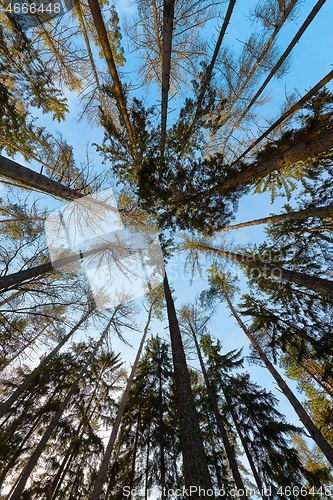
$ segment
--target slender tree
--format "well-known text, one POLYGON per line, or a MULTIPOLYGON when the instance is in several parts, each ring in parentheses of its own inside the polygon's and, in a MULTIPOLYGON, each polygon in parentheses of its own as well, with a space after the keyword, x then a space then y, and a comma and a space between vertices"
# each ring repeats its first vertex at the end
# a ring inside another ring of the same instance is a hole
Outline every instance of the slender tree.
POLYGON ((223 294, 232 313, 242 330, 248 338, 266 367, 272 375, 283 393, 287 398, 297 414, 302 423, 308 431, 311 437, 316 443, 322 451, 329 462, 333 465, 333 450, 314 423, 300 402, 270 361, 258 342, 251 333, 241 319, 233 305, 229 297, 228 289, 226 284, 223 284, 223 278, 221 284, 222 288, 221 289, 223 294))
POLYGON ((257 275, 262 273, 265 278, 267 277, 267 271, 273 277, 288 280, 298 284, 298 285, 320 293, 324 295, 333 296, 333 282, 324 278, 320 278, 303 273, 286 269, 257 259, 253 259, 251 255, 227 251, 208 245, 208 244, 187 240, 184 245, 184 248, 190 250, 201 251, 215 254, 221 257, 225 257, 253 270, 257 275))

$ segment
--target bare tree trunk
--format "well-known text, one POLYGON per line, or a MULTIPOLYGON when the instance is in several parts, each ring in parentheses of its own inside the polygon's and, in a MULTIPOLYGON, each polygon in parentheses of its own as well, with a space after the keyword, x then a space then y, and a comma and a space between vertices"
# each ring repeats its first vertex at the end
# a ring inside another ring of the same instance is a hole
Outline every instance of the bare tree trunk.
POLYGON ((224 289, 223 293, 227 301, 229 307, 233 315, 241 328, 249 339, 265 365, 277 383, 283 393, 287 398, 297 414, 300 420, 309 433, 311 437, 323 453, 331 465, 333 465, 333 450, 332 448, 316 426, 300 402, 270 361, 257 341, 240 318, 237 312, 233 306, 228 295, 224 289))
POLYGON ((57 473, 50 484, 47 485, 45 492, 46 500, 52 500, 52 497, 56 499, 56 493, 60 488, 65 476, 72 459, 72 451, 70 446, 66 452, 63 458, 57 473))
POLYGON ((220 231, 228 231, 241 228, 246 227, 263 224, 269 224, 277 222, 282 222, 288 220, 292 220, 305 219, 311 217, 318 217, 333 216, 333 204, 329 204, 329 205, 311 208, 304 209, 299 211, 291 211, 287 213, 274 215, 237 224, 226 227, 220 231))
POLYGON ((100 101, 102 105, 102 110, 108 117, 110 119, 108 112, 108 107, 106 102, 104 96, 100 82, 98 72, 95 63, 92 51, 84 20, 84 18, 79 0, 74 0, 78 18, 79 20, 80 26, 85 42, 90 62, 91 67, 93 71, 94 76, 96 85, 98 92, 100 101))
POLYGON ((304 142, 299 142, 283 152, 276 155, 269 159, 249 164, 243 171, 236 173, 223 180, 220 184, 191 196, 176 200, 175 204, 182 206, 192 201, 197 201, 216 193, 222 194, 231 192, 241 185, 249 183, 259 176, 265 176, 271 172, 307 159, 312 158, 321 153, 326 152, 331 150, 333 146, 333 128, 320 133, 304 142))
POLYGON ((7 474, 15 464, 16 461, 23 451, 24 446, 32 434, 39 424, 45 417, 46 416, 42 414, 37 417, 37 418, 24 438, 19 445, 19 446, 16 445, 15 453, 14 454, 1 472, 0 477, 0 486, 2 485, 5 480, 7 476, 7 474))
POLYGON ((229 4, 227 10, 219 35, 217 42, 215 46, 213 55, 210 63, 205 72, 205 76, 202 82, 199 95, 197 99, 197 104, 195 116, 192 123, 187 135, 190 134, 194 124, 200 112, 202 103, 207 89, 210 83, 213 71, 222 43, 227 28, 230 21, 231 17, 236 1, 237 0, 229 0, 229 4))
MULTIPOLYGON (((133 453, 131 463, 131 471, 129 475, 129 482, 130 492, 132 492, 134 485, 135 472, 136 464, 136 460, 138 444, 139 432, 141 420, 141 405, 139 405, 139 410, 136 429, 135 435, 135 439, 133 447, 133 453)), ((130 500, 132 497, 132 493, 130 493, 130 500)))
MULTIPOLYGON (((309 359, 309 357, 303 355, 301 361, 296 358, 287 348, 282 346, 279 341, 281 351, 289 356, 292 360, 300 366, 307 374, 311 376, 316 383, 331 397, 333 398, 333 387, 325 382, 321 379, 322 375, 315 365, 313 364, 313 360, 309 359)), ((271 339, 273 338, 266 328, 264 330, 267 336, 271 339)), ((296 348, 299 347, 294 341, 288 340, 290 344, 295 346, 296 348)))
POLYGON ((275 266, 263 261, 252 259, 248 259, 246 255, 220 250, 206 245, 196 244, 194 245, 199 250, 215 253, 221 256, 235 261, 239 263, 248 266, 253 269, 258 269, 267 275, 267 271, 275 278, 291 281, 299 285, 320 293, 324 295, 333 296, 333 281, 313 276, 295 271, 291 271, 279 266, 275 266), (277 276, 277 271, 279 272, 279 276, 277 276))
POLYGON ((269 74, 248 105, 235 125, 233 129, 236 129, 242 120, 248 113, 251 108, 255 103, 268 84, 285 61, 304 33, 324 4, 327 0, 318 0, 316 4, 313 8, 308 16, 305 20, 292 40, 269 74))
MULTIPOLYGON (((51 272, 62 267, 66 266, 81 259, 81 253, 76 253, 66 257, 57 259, 52 262, 47 262, 38 266, 37 266, 1 277, 0 278, 0 290, 11 290, 14 286, 33 279, 51 272)), ((104 252, 109 250, 113 247, 108 243, 107 244, 95 247, 84 253, 84 257, 88 257, 96 254, 99 252, 104 252)), ((127 250, 125 246, 123 247, 116 248, 118 252, 127 250)))
POLYGON ((19 164, 13 160, 3 157, 5 156, 0 155, 0 176, 10 179, 22 187, 29 187, 33 189, 48 193, 54 196, 66 199, 78 199, 84 197, 86 195, 62 184, 19 164))
MULTIPOLYGON (((72 447, 72 443, 70 443, 65 456, 58 471, 51 484, 46 491, 47 500, 56 500, 58 491, 61 487, 66 475, 68 469, 73 459, 74 455, 72 447)), ((90 415, 89 416, 90 421, 97 410, 96 404, 90 414, 89 412, 93 402, 95 402, 95 397, 107 364, 107 361, 102 367, 97 378, 93 392, 89 399, 85 412, 86 415, 90 415)), ((81 430, 84 426, 84 422, 81 421, 74 435, 80 440, 83 436, 85 432, 85 429, 81 430)))
POLYGON ((94 23, 98 36, 108 67, 113 82, 115 94, 122 117, 124 121, 133 153, 136 155, 136 145, 134 136, 128 113, 125 98, 114 60, 108 37, 98 0, 88 0, 89 5, 94 22, 94 23))
POLYGON ((296 113, 309 99, 329 82, 333 77, 333 69, 323 78, 289 109, 284 113, 258 138, 232 163, 235 164, 243 158, 259 143, 284 121, 289 117, 296 113))
POLYGON ((7 304, 13 300, 17 297, 25 293, 25 290, 17 290, 19 291, 15 292, 8 297, 4 299, 0 302, 0 307, 1 307, 7 304))
POLYGON ((123 394, 121 404, 118 410, 117 414, 108 443, 97 477, 93 491, 91 495, 91 500, 99 500, 102 492, 103 483, 105 479, 110 459, 118 433, 125 408, 128 400, 129 394, 144 344, 150 325, 153 305, 151 305, 149 310, 148 317, 144 330, 144 331, 135 360, 132 367, 130 375, 127 382, 125 390, 123 394))
POLYGON ((162 491, 161 496, 161 500, 165 500, 166 497, 164 492, 165 492, 166 483, 165 478, 166 478, 165 455, 165 428, 163 416, 163 394, 162 377, 161 358, 158 371, 159 383, 159 410, 160 444, 159 442, 160 448, 160 464, 161 486, 162 491))
POLYGON ((151 425, 151 421, 150 419, 149 423, 147 435, 147 447, 146 458, 145 477, 145 495, 144 499, 147 500, 148 500, 148 489, 149 469, 149 463, 150 447, 151 441, 150 437, 151 425))
POLYGON ((219 35, 218 39, 215 46, 213 55, 211 61, 209 65, 205 71, 205 75, 202 81, 199 94, 197 98, 196 110, 193 118, 184 136, 183 143, 187 143, 197 122, 199 116, 202 108, 202 103, 204 99, 207 89, 211 81, 212 76, 214 68, 222 43, 227 28, 236 2, 236 0, 229 0, 228 7, 224 19, 219 35))
MULTIPOLYGON (((164 281, 164 287, 167 309, 172 350, 176 393, 176 399, 179 422, 181 447, 182 451, 184 476, 186 488, 193 486, 201 487, 206 490, 212 487, 207 465, 205 453, 193 396, 186 361, 182 340, 173 300, 166 275, 164 281)), ((199 495, 192 495, 193 500, 201 500, 199 495)))
POLYGON ((174 10, 175 0, 164 0, 163 7, 163 32, 162 55, 162 87, 161 92, 162 96, 161 111, 161 160, 159 176, 159 181, 161 179, 166 138, 167 117, 168 105, 168 98, 170 83, 171 57, 174 10))
MULTIPOLYGON (((285 10, 280 20, 276 25, 274 30, 266 44, 252 68, 246 75, 246 77, 232 102, 227 104, 231 110, 235 103, 239 100, 242 95, 242 93, 250 81, 254 74, 257 69, 260 65, 268 51, 270 49, 280 30, 295 6, 299 0, 292 0, 289 4, 285 10)), ((243 113, 238 121, 234 124, 225 141, 226 143, 232 134, 237 128, 243 118, 244 114, 243 113)))
POLYGON ((89 308, 89 311, 83 315, 79 321, 62 340, 62 341, 58 343, 56 347, 52 350, 50 354, 46 356, 40 364, 28 375, 24 381, 6 401, 0 405, 0 418, 6 414, 10 409, 13 404, 17 401, 20 396, 38 376, 39 376, 46 365, 69 339, 80 327, 89 317, 92 314, 93 310, 89 308))

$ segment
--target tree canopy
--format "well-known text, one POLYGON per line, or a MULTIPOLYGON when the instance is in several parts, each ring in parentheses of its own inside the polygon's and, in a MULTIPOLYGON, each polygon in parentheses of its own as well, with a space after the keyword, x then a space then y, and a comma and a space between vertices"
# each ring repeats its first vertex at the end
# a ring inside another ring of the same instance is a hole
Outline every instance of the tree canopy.
POLYGON ((175 498, 327 499, 333 496, 333 269, 332 265, 333 93, 329 48, 333 41, 328 21, 333 15, 332 5, 324 0, 260 0, 249 3, 232 0, 138 0, 132 1, 76 0, 65 4, 50 17, 43 10, 46 4, 2 1, 0 8, 0 464, 0 500, 75 500, 175 498))

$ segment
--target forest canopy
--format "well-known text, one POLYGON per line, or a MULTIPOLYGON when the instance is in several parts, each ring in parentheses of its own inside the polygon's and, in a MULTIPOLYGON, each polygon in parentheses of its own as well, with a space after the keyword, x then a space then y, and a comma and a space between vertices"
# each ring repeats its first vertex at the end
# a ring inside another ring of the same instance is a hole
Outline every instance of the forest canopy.
POLYGON ((333 72, 330 61, 332 5, 326 0, 262 0, 240 3, 235 0, 145 0, 121 1, 75 0, 71 3, 1 0, 0 13, 0 500, 73 500, 211 498, 313 499, 324 500, 333 497, 333 246, 333 72))

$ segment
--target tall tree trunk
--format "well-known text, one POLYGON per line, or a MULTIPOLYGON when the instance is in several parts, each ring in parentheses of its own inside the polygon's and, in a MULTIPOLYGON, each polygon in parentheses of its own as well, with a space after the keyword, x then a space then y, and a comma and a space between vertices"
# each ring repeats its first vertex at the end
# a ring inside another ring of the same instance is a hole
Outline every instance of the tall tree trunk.
POLYGON ((161 500, 165 500, 165 493, 164 495, 166 484, 165 479, 166 475, 165 460, 165 428, 163 414, 163 395, 162 378, 162 374, 161 359, 159 359, 158 375, 159 379, 159 421, 160 441, 159 446, 160 444, 160 464, 161 486, 162 491, 161 496, 161 500))
MULTIPOLYGON (((132 492, 133 488, 134 488, 134 484, 136 465, 136 461, 138 446, 139 432, 141 421, 141 405, 139 405, 139 409, 137 423, 136 427, 135 438, 133 448, 133 453, 131 463, 131 470, 129 476, 129 484, 130 492, 132 492)), ((132 494, 130 493, 130 499, 132 498, 132 494)))
MULTIPOLYGON (((57 259, 52 262, 46 262, 43 264, 24 270, 1 277, 0 278, 0 290, 10 290, 16 285, 20 284, 25 281, 33 279, 51 272, 72 263, 79 261, 81 258, 81 253, 76 253, 66 257, 57 259)), ((99 252, 105 252, 111 249, 110 243, 103 245, 99 245, 92 249, 85 252, 84 254, 84 258, 98 253, 99 252)), ((120 252, 123 248, 119 247, 116 251, 120 252)), ((124 245, 123 249, 125 253, 127 249, 124 245)))
POLYGON ((4 157, 0 154, 0 176, 10 179, 18 183, 21 188, 28 188, 50 194, 53 196, 61 198, 70 201, 86 197, 90 204, 118 214, 119 210, 116 208, 83 193, 71 188, 51 179, 44 175, 28 168, 10 159, 4 157))
POLYGON ((45 492, 46 500, 52 500, 52 497, 55 498, 56 493, 60 488, 67 471, 67 467, 70 463, 73 455, 72 454, 71 446, 69 446, 62 460, 59 468, 56 474, 51 483, 46 486, 45 492))
POLYGON ((91 500, 99 500, 102 492, 103 483, 105 479, 110 459, 118 433, 125 408, 128 400, 129 394, 144 344, 150 325, 153 306, 151 304, 148 314, 148 318, 145 326, 144 331, 135 360, 132 367, 130 375, 127 382, 125 390, 122 397, 121 404, 118 410, 117 414, 105 453, 99 470, 93 491, 91 495, 91 500))
POLYGON ((203 80, 201 84, 200 91, 197 99, 197 103, 195 115, 188 132, 186 134, 186 138, 190 134, 197 119, 200 113, 203 100, 208 87, 211 81, 212 76, 214 68, 228 25, 230 21, 233 10, 237 0, 229 0, 228 6, 223 22, 219 35, 218 39, 215 46, 211 61, 208 67, 206 68, 205 73, 203 80))
POLYGON ((19 500, 31 473, 42 453, 53 431, 58 424, 73 395, 77 389, 95 355, 102 344, 109 330, 113 318, 111 318, 107 326, 103 332, 99 341, 97 342, 93 351, 84 365, 70 390, 67 395, 61 406, 52 420, 30 459, 22 474, 22 475, 14 491, 6 500, 19 500))
POLYGON ((287 213, 268 216, 268 217, 257 219, 229 226, 222 229, 221 231, 228 231, 241 228, 246 227, 263 224, 267 224, 292 220, 305 219, 311 217, 325 217, 333 215, 333 203, 325 206, 304 209, 299 211, 291 211, 287 213))
POLYGON ((122 116, 129 138, 132 150, 135 156, 137 153, 135 140, 131 124, 126 105, 126 102, 121 83, 118 74, 113 56, 104 22, 98 0, 88 0, 89 5, 94 22, 95 27, 98 35, 99 41, 103 51, 114 86, 114 90, 120 112, 122 116))
POLYGON ((19 446, 16 445, 15 453, 14 454, 7 463, 6 465, 1 472, 0 477, 0 486, 2 485, 5 480, 7 476, 7 474, 15 464, 15 463, 17 459, 23 452, 23 450, 24 446, 39 424, 45 417, 46 416, 42 414, 37 417, 37 418, 24 438, 19 445, 19 446))
POLYGON ((309 433, 311 437, 323 453, 331 465, 333 466, 333 449, 326 440, 314 423, 300 402, 278 372, 270 361, 257 341, 240 318, 237 312, 233 306, 226 291, 224 289, 223 293, 227 301, 229 307, 233 315, 241 328, 249 339, 265 365, 274 378, 283 393, 287 398, 297 414, 300 420, 309 433))
POLYGON ((162 87, 161 92, 162 96, 161 111, 161 165, 159 177, 161 180, 164 153, 166 140, 167 115, 168 105, 168 98, 170 83, 171 57, 173 24, 175 0, 164 0, 163 5, 163 32, 162 55, 162 87))
MULTIPOLYGON (((224 419, 219 411, 216 393, 209 380, 207 372, 195 332, 191 326, 191 331, 195 344, 196 349, 202 372, 205 382, 210 403, 213 411, 226 453, 228 460, 234 479, 237 489, 245 492, 245 487, 240 474, 234 449, 229 440, 225 427, 224 419)), ((246 495, 245 493, 239 498, 246 500, 246 495)))
POLYGON ((0 303, 0 307, 1 307, 9 303, 14 299, 19 296, 26 292, 24 291, 26 290, 17 290, 19 291, 15 292, 8 297, 4 298, 0 303))
MULTIPOLYGON (((59 469, 58 470, 56 475, 53 479, 51 484, 48 487, 46 491, 46 496, 47 500, 56 500, 57 496, 57 493, 61 487, 66 474, 74 455, 72 445, 72 441, 67 450, 64 458, 59 469)), ((89 420, 91 420, 97 410, 96 404, 92 411, 90 411, 92 405, 95 400, 96 394, 104 373, 107 365, 106 361, 99 372, 98 378, 95 383, 94 389, 90 397, 87 405, 85 409, 85 419, 89 414, 89 420)), ((84 436, 85 431, 84 427, 85 423, 81 420, 80 424, 75 432, 75 437, 80 441, 84 436)))
POLYGON ((145 476, 145 500, 148 500, 148 492, 149 468, 150 445, 151 441, 150 436, 151 422, 150 420, 149 423, 147 435, 147 448, 146 457, 145 476))
POLYGON ((0 176, 11 179, 23 187, 29 187, 33 189, 48 193, 54 196, 66 199, 78 199, 84 197, 86 195, 49 178, 45 176, 19 164, 13 160, 3 157, 5 156, 0 155, 0 176))
MULTIPOLYGON (((164 286, 172 350, 173 361, 176 392, 176 400, 180 431, 180 437, 183 460, 184 477, 186 488, 193 486, 201 487, 206 490, 211 488, 211 481, 207 466, 206 457, 199 425, 187 367, 185 354, 174 304, 168 282, 167 276, 165 275, 164 282, 164 286)), ((199 495, 191 496, 196 500, 200 500, 199 495)))
MULTIPOLYGON (((292 0, 284 11, 282 17, 276 25, 274 30, 266 43, 254 65, 251 70, 249 70, 234 98, 231 103, 227 103, 231 110, 235 103, 239 101, 242 96, 242 93, 246 88, 248 84, 251 80, 253 76, 257 69, 264 60, 265 57, 279 33, 280 30, 288 18, 296 4, 297 4, 298 0, 292 0)), ((232 134, 237 128, 239 124, 243 118, 243 113, 238 121, 234 124, 225 141, 226 143, 232 134)))
POLYGON ((228 25, 230 21, 231 17, 236 1, 237 0, 229 0, 228 7, 224 19, 219 35, 218 39, 215 46, 211 61, 209 65, 206 69, 200 88, 199 94, 197 100, 195 112, 192 120, 182 140, 183 144, 187 144, 190 137, 201 113, 202 105, 207 89, 211 81, 212 76, 214 68, 228 25))
POLYGON ((292 146, 288 149, 276 155, 269 159, 256 162, 250 164, 240 172, 236 172, 230 175, 217 185, 189 197, 184 196, 173 203, 177 206, 183 206, 192 201, 199 202, 200 200, 213 194, 223 194, 234 191, 238 187, 243 184, 248 184, 258 177, 265 176, 271 172, 307 159, 312 158, 321 153, 331 151, 333 144, 333 127, 318 134, 304 142, 299 142, 292 146))
POLYGON ((243 255, 238 253, 225 251, 199 243, 200 244, 194 243, 195 244, 188 243, 187 247, 214 253, 227 258, 244 265, 244 264, 252 269, 258 269, 266 274, 269 273, 276 278, 291 281, 301 286, 320 293, 324 295, 333 296, 333 281, 313 276, 295 271, 288 270, 280 266, 275 266, 266 262, 253 259, 249 259, 247 255, 243 255), (279 271, 279 276, 277 276, 276 271, 279 271))
POLYGON ((294 114, 313 96, 329 82, 333 77, 333 69, 313 87, 300 99, 291 107, 284 113, 260 136, 232 163, 235 164, 243 158, 258 144, 265 138, 275 129, 289 117, 290 117, 294 114))
POLYGON ((243 119, 248 113, 251 108, 255 103, 273 77, 274 77, 279 69, 285 61, 304 33, 324 4, 327 0, 318 0, 316 4, 311 11, 286 49, 260 87, 246 108, 243 112, 240 118, 234 126, 234 130, 236 129, 243 119))
MULTIPOLYGON (((3 471, 1 472, 0 481, 0 487, 6 478, 7 474, 14 465, 16 460, 20 455, 23 450, 23 447, 35 430, 40 423, 47 419, 47 414, 41 412, 36 418, 29 430, 20 444, 15 451, 15 453, 7 464, 3 471)), ((65 380, 66 376, 65 374, 61 379, 57 386, 48 399, 44 406, 46 406, 53 401, 55 395, 59 393, 59 389, 62 383, 65 380)), ((11 490, 13 492, 14 488, 22 474, 20 473, 19 477, 18 477, 16 482, 13 486, 11 490)), ((12 436, 17 428, 17 426, 10 435, 12 436)), ((7 434, 7 440, 9 437, 7 434)))
MULTIPOLYGON (((6 401, 0 405, 0 418, 6 414, 10 409, 13 404, 17 401, 20 396, 29 386, 42 372, 44 368, 47 364, 57 353, 61 348, 89 317, 92 314, 93 310, 89 308, 89 311, 83 315, 79 321, 53 350, 52 350, 50 354, 46 356, 40 364, 28 375, 24 381, 6 401)), ((114 316, 113 314, 112 320, 114 316)))
POLYGON ((304 329, 299 327, 295 324, 285 319, 280 315, 275 314, 274 312, 266 307, 261 308, 268 317, 269 321, 273 319, 275 324, 281 326, 278 324, 282 323, 287 326, 292 334, 292 339, 296 334, 296 338, 300 338, 299 337, 309 343, 314 349, 316 351, 322 350, 322 343, 318 340, 310 336, 304 329))
POLYGON ((71 465, 74 458, 74 455, 75 454, 71 453, 64 469, 63 469, 61 477, 59 477, 59 481, 54 490, 52 500, 56 500, 60 489, 64 480, 71 465))
POLYGON ((96 86, 98 91, 99 97, 102 107, 103 112, 109 119, 111 118, 108 112, 108 107, 104 96, 97 69, 95 63, 88 35, 85 24, 84 18, 79 0, 74 0, 76 10, 80 25, 81 31, 83 35, 85 42, 90 62, 91 67, 94 75, 95 81, 96 86))
POLYGON ((215 477, 219 489, 223 489, 222 479, 221 474, 221 467, 218 462, 217 451, 216 453, 215 447, 216 441, 216 437, 214 437, 212 429, 212 426, 216 426, 216 417, 211 418, 210 414, 209 414, 208 410, 205 410, 205 414, 208 425, 209 438, 210 438, 211 451, 213 459, 213 464, 215 468, 215 477))

